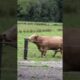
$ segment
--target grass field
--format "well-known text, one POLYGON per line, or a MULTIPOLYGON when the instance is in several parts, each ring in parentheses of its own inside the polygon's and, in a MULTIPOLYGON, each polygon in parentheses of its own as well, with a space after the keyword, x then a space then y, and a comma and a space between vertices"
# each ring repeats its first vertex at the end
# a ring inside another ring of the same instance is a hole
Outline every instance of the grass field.
MULTIPOLYGON (((33 34, 34 33, 38 33, 36 34, 41 35, 54 36, 57 35, 62 36, 62 30, 61 32, 62 27, 62 24, 60 23, 48 23, 44 22, 46 23, 40 22, 20 22, 19 20, 18 25, 18 60, 22 60, 24 55, 24 38, 25 38, 33 34), (44 32, 42 31, 40 30, 44 30, 44 32), (50 31, 47 31, 48 30, 50 31), (30 32, 31 31, 33 32, 30 32)), ((40 53, 37 48, 36 45, 30 42, 29 41, 28 49, 29 47, 28 52, 28 60, 36 60, 34 61, 45 60, 43 61, 48 60, 56 60, 61 59, 61 54, 59 53, 57 54, 55 58, 54 58, 51 56, 55 53, 53 51, 49 51, 47 52, 47 56, 43 58, 40 58, 40 53)))

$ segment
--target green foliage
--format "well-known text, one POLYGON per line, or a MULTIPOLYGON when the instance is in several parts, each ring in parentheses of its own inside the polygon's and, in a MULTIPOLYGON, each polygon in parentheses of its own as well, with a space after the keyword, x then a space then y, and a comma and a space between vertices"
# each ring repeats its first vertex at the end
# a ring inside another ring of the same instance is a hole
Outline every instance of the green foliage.
POLYGON ((61 22, 62 20, 62 16, 61 18, 62 14, 61 11, 62 13, 62 5, 61 7, 62 3, 63 0, 18 0, 18 6, 19 4, 18 8, 19 7, 18 9, 19 13, 17 14, 21 14, 17 17, 20 19, 24 18, 23 19, 25 20, 30 21, 50 21, 61 22), (20 9, 21 6, 22 9, 20 9))

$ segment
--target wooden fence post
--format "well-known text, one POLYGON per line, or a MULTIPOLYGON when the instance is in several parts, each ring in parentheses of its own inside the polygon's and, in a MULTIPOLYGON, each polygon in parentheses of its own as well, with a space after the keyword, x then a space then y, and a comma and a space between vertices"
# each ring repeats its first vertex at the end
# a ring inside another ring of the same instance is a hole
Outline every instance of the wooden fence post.
POLYGON ((25 38, 24 41, 24 59, 26 60, 28 56, 28 39, 25 38))

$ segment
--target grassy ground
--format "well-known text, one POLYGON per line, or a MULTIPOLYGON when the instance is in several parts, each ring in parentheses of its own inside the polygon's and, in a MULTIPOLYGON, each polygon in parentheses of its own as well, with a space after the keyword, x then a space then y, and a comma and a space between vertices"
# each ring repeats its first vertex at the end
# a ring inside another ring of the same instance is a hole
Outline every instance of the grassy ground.
MULTIPOLYGON (((45 23, 41 22, 43 23, 37 22, 38 23, 32 22, 18 22, 18 59, 21 60, 23 59, 24 51, 24 38, 25 38, 33 34, 34 33, 38 33, 36 34, 41 35, 53 36, 57 35, 62 36, 62 31, 59 31, 59 29, 62 29, 62 24, 58 23, 45 23), (52 30, 48 32, 46 31, 42 32, 44 31, 40 32, 37 32, 39 30, 52 30), (27 32, 31 30, 36 32, 34 32, 27 32)), ((35 44, 34 46, 34 44, 29 42, 28 48, 29 46, 28 53, 28 60, 36 60, 34 61, 42 60, 46 61, 47 60, 55 60, 53 59, 57 60, 61 58, 61 54, 60 53, 55 56, 57 57, 54 58, 51 56, 55 53, 53 51, 49 51, 47 52, 47 56, 46 57, 42 59, 41 57, 40 59, 40 53, 37 48, 35 44)))

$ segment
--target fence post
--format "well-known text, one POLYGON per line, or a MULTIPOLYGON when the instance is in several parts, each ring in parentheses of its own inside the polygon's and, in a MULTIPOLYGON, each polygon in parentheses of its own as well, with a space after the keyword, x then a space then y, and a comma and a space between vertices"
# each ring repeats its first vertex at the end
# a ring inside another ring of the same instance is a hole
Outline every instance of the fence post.
POLYGON ((28 39, 25 38, 24 41, 24 59, 26 60, 28 56, 28 39))

